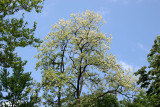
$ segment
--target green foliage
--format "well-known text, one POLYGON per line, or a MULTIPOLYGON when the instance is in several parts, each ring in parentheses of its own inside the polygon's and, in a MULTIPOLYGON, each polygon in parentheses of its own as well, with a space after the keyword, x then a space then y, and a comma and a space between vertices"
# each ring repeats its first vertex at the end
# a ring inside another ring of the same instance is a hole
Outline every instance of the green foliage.
POLYGON ((141 90, 139 94, 134 97, 133 101, 125 99, 124 98, 121 102, 120 100, 121 107, 156 107, 154 106, 156 102, 154 98, 151 96, 147 96, 147 93, 143 90, 141 90))
POLYGON ((107 95, 102 96, 104 97, 98 98, 97 103, 97 107, 119 107, 119 102, 117 100, 116 96, 111 94, 109 95, 105 94, 107 95))
POLYGON ((17 107, 34 107, 34 103, 30 102, 25 102, 23 103, 18 105, 17 107))
POLYGON ((103 96, 99 97, 95 99, 95 98, 89 102, 84 106, 88 107, 120 107, 119 102, 117 100, 116 96, 111 94, 106 94, 103 96))
POLYGON ((13 66, 14 66, 13 71, 13 73, 10 77, 9 75, 9 71, 8 73, 7 69, 3 68, 1 71, 0 75, 1 81, 3 88, 2 92, 3 91, 8 93, 8 95, 1 97, 5 100, 11 101, 14 104, 16 104, 18 100, 20 100, 26 96, 26 94, 24 93, 22 93, 24 89, 30 85, 31 83, 29 82, 33 79, 30 77, 30 73, 26 72, 28 73, 23 73, 23 67, 26 63, 27 62, 23 62, 22 63, 21 58, 17 57, 17 59, 18 60, 14 61, 13 66))
POLYGON ((147 89, 146 94, 147 92, 147 96, 151 97, 156 100, 153 100, 157 102, 154 102, 155 107, 156 106, 160 106, 160 99, 159 101, 160 97, 160 36, 157 36, 157 38, 155 40, 151 50, 150 51, 150 52, 147 57, 148 63, 151 64, 147 67, 145 66, 138 70, 135 74, 136 75, 140 75, 139 80, 136 82, 141 85, 141 88, 145 88, 147 89))
POLYGON ((34 10, 35 8, 36 12, 40 12, 42 8, 42 2, 45 0, 1 0, 0 3, 0 14, 1 12, 0 17, 1 17, 3 18, 8 15, 11 15, 21 10, 26 10, 24 11, 30 12, 33 8, 34 10))
POLYGON ((1 100, 6 100, 11 101, 12 104, 16 104, 18 100, 24 99, 27 94, 28 93, 24 93, 25 88, 26 88, 31 85, 31 82, 32 78, 30 77, 31 73, 24 73, 24 65, 28 62, 26 61, 22 61, 20 57, 18 57, 16 53, 14 51, 16 47, 24 47, 30 45, 36 46, 40 43, 41 43, 40 39, 34 37, 34 32, 36 28, 36 22, 34 22, 33 28, 29 28, 27 27, 28 23, 24 21, 24 14, 22 14, 22 18, 19 19, 15 18, 11 18, 10 16, 15 14, 16 13, 21 10, 28 12, 30 12, 34 9, 36 12, 40 12, 42 8, 42 4, 44 0, 0 0, 0 70, 1 68, 0 77, 1 89, 0 96, 1 100), (2 92, 7 92, 7 96, 3 96, 2 92), (14 72, 11 74, 8 69, 8 68, 14 72))
MULTIPOLYGON (((81 99, 85 99, 80 102, 82 103, 81 107, 120 107, 120 105, 117 99, 116 95, 110 94, 106 94, 102 96, 101 95, 97 96, 96 94, 96 97, 93 93, 93 95, 89 95, 83 96, 81 97, 85 97, 81 99), (88 97, 89 100, 84 100, 88 97)), ((67 107, 76 107, 76 102, 71 103, 73 104, 68 104, 67 107)))
MULTIPOLYGON (((42 82, 41 84, 43 88, 44 92, 43 96, 46 100, 45 104, 51 102, 58 105, 59 107, 62 105, 64 106, 69 103, 76 101, 77 106, 80 106, 82 99, 83 94, 92 93, 96 95, 104 93, 122 93, 127 96, 131 95, 127 92, 136 90, 135 85, 135 77, 131 74, 130 70, 124 70, 121 65, 117 63, 116 58, 112 54, 108 53, 109 48, 110 50, 111 35, 107 35, 100 31, 100 27, 102 26, 104 22, 99 14, 88 10, 84 13, 72 14, 69 20, 62 19, 56 24, 52 26, 52 31, 45 38, 43 42, 39 48, 38 47, 39 52, 37 56, 38 61, 36 65, 36 69, 40 68, 42 71, 42 82), (83 91, 83 88, 85 88, 86 92, 83 91)), ((86 100, 88 99, 86 96, 86 100)))
POLYGON ((34 37, 34 32, 36 28, 36 21, 34 24, 33 28, 30 28, 32 29, 26 27, 28 23, 26 22, 24 22, 24 15, 21 16, 23 17, 19 19, 15 18, 9 18, 5 17, 8 16, 12 15, 17 12, 21 10, 24 10, 30 12, 34 7, 37 12, 40 12, 42 5, 41 4, 43 0, 5 0, 1 0, 0 3, 0 66, 3 67, 11 67, 11 63, 13 62, 14 53, 12 52, 14 51, 16 47, 24 47, 28 45, 32 45, 36 46, 37 44, 35 43, 40 43, 40 40, 34 37))

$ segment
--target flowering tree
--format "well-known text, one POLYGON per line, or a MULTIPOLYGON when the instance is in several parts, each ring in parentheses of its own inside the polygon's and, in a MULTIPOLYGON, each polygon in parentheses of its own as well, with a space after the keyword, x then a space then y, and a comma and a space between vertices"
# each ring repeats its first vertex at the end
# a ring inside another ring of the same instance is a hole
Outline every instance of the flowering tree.
POLYGON ((111 39, 111 35, 107 36, 102 31, 101 33, 100 28, 104 22, 99 14, 88 10, 84 13, 78 14, 71 14, 71 18, 68 20, 61 19, 58 23, 52 26, 52 31, 45 38, 43 42, 39 48, 38 47, 39 52, 36 57, 40 60, 37 62, 36 69, 40 68, 42 71, 42 84, 44 91, 43 97, 46 99, 46 103, 52 105, 56 104, 60 107, 62 105, 64 106, 69 103, 76 103, 77 107, 83 106, 83 98, 88 102, 91 98, 83 97, 90 94, 94 94, 93 97, 96 98, 100 97, 108 93, 116 94, 119 93, 128 96, 130 90, 134 89, 135 84, 135 80, 132 76, 129 70, 123 70, 121 66, 117 63, 116 59, 114 55, 107 53, 110 48, 111 39))

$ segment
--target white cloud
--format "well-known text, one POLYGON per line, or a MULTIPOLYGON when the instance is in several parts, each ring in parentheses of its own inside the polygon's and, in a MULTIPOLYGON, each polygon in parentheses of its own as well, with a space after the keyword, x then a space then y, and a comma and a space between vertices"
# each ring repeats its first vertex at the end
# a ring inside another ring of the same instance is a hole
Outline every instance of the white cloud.
POLYGON ((47 1, 49 2, 47 3, 43 6, 44 8, 42 10, 42 16, 47 16, 51 9, 55 4, 52 0, 49 0, 51 1, 47 1))
POLYGON ((123 61, 118 62, 120 63, 120 66, 121 64, 123 68, 127 70, 128 69, 129 69, 133 70, 133 66, 123 61))
POLYGON ((141 68, 138 66, 134 66, 130 64, 126 63, 128 62, 123 61, 119 61, 119 64, 123 66, 122 67, 126 70, 130 69, 131 71, 135 72, 139 71, 137 70, 141 68))
POLYGON ((149 50, 145 48, 143 44, 141 43, 137 43, 138 47, 147 52, 148 54, 149 52, 149 50))
POLYGON ((40 17, 44 18, 48 16, 51 12, 52 8, 55 4, 56 3, 52 1, 54 0, 46 0, 48 1, 44 2, 44 4, 40 14, 39 13, 35 13, 34 15, 34 19, 36 19, 40 17))
POLYGON ((142 43, 137 43, 137 44, 142 50, 144 47, 142 43))
POLYGON ((104 7, 100 8, 97 12, 104 17, 105 15, 109 15, 110 13, 109 9, 108 9, 104 7))

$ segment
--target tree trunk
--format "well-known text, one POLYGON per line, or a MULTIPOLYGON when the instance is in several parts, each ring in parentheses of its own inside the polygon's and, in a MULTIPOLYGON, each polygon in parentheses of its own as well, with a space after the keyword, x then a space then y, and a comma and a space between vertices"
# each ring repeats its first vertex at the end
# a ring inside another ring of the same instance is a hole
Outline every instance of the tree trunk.
POLYGON ((80 107, 80 99, 77 99, 77 107, 80 107))
POLYGON ((80 96, 80 88, 79 90, 80 86, 79 88, 80 82, 81 73, 78 78, 77 85, 77 99, 76 104, 77 102, 77 107, 80 107, 80 98, 79 100, 80 96))
POLYGON ((59 87, 58 100, 58 107, 61 107, 61 87, 59 87))
POLYGON ((77 107, 80 107, 80 90, 78 93, 76 104, 77 102, 77 107))

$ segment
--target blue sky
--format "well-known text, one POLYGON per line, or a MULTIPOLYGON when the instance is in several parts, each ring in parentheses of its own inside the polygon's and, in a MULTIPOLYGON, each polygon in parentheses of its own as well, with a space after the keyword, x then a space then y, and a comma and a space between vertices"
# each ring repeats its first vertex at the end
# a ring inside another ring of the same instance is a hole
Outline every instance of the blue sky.
MULTIPOLYGON (((31 26, 34 21, 38 22, 37 27, 35 34, 36 37, 43 39, 49 32, 51 28, 51 24, 55 24, 57 22, 62 18, 67 19, 69 18, 71 13, 85 12, 88 9, 92 11, 99 12, 103 17, 107 21, 102 28, 101 28, 103 32, 108 34, 112 34, 113 40, 112 38, 111 50, 110 52, 117 57, 119 63, 120 63, 126 68, 130 67, 134 69, 134 71, 143 66, 143 65, 147 65, 147 55, 153 44, 155 37, 160 34, 160 0, 45 0, 44 5, 43 11, 39 14, 34 12, 25 14, 25 18, 31 26)), ((32 77, 36 80, 40 82, 41 76, 40 70, 36 71, 35 69, 35 65, 37 61, 34 57, 37 53, 37 49, 29 46, 24 48, 17 48, 16 51, 20 57, 24 60, 28 60, 28 64, 24 67, 26 72, 32 72, 32 77)), ((15 15, 19 17, 22 11, 15 15)))

